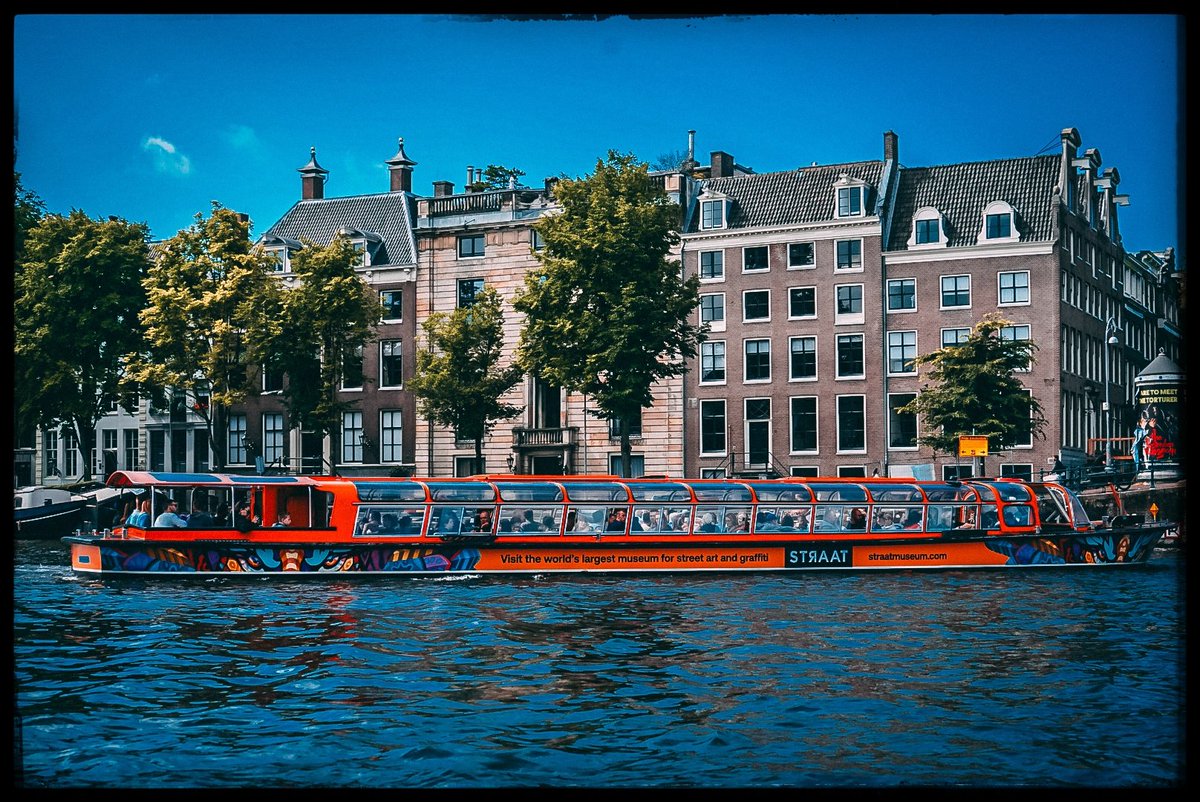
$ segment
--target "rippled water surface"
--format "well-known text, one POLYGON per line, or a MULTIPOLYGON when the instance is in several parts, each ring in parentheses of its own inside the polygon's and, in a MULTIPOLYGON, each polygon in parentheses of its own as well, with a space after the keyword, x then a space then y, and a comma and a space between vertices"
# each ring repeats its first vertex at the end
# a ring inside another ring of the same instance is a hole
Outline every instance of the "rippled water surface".
POLYGON ((14 578, 14 648, 19 781, 30 787, 618 787, 1175 786, 1184 780, 1183 554, 1160 551, 1143 567, 979 572, 529 577, 513 578, 300 580, 160 577, 103 581, 72 575, 60 543, 17 542, 14 578))

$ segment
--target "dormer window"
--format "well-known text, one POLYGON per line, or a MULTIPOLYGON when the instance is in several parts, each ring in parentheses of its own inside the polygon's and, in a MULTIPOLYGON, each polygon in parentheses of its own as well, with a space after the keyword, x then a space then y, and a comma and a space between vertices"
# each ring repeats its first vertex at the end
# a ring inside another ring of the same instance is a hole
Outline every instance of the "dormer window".
POLYGON ((259 240, 259 244, 263 249, 264 253, 273 259, 272 271, 276 273, 291 273, 291 257, 302 248, 302 244, 298 241, 283 237, 275 236, 265 236, 259 240))
POLYGON ((909 248, 925 248, 946 247, 948 243, 946 237, 942 215, 935 207, 922 207, 915 213, 913 221, 913 228, 907 244, 909 248))
POLYGON ((866 183, 858 179, 852 178, 843 172, 834 184, 836 195, 836 217, 843 218, 861 217, 865 215, 866 201, 866 183))
POLYGON ((719 196, 711 196, 706 194, 700 197, 700 230, 724 229, 727 225, 729 202, 727 198, 719 196))
POLYGON ((349 239, 356 255, 354 267, 370 267, 373 263, 373 257, 382 239, 378 234, 344 226, 339 233, 342 237, 349 239))
POLYGON ((1007 203, 1002 201, 996 201, 991 203, 985 208, 983 216, 983 225, 979 238, 979 242, 1015 242, 1019 240, 1019 235, 1014 224, 1014 213, 1011 206, 1007 203))

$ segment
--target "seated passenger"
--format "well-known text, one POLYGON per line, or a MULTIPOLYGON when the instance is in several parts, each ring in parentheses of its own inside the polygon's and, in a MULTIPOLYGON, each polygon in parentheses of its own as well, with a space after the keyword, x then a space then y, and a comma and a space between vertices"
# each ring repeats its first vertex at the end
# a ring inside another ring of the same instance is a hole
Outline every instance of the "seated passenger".
POLYGON ((906 517, 902 523, 902 528, 906 530, 916 530, 921 528, 922 522, 922 515, 920 509, 912 508, 908 512, 906 517))
POLYGON ((717 525, 715 513, 710 512, 705 513, 698 531, 703 532, 710 533, 721 532, 720 527, 717 525))
POLYGON ((175 500, 168 501, 166 510, 157 517, 154 522, 154 527, 170 527, 183 528, 187 526, 187 522, 177 514, 178 504, 175 500))
POLYGON ((187 519, 187 526, 190 528, 213 528, 215 524, 213 516, 207 512, 202 503, 198 501, 193 504, 193 508, 191 513, 187 519))
POLYGON ((237 513, 234 518, 234 525, 237 530, 241 532, 249 532, 258 527, 258 521, 251 516, 250 507, 250 503, 244 503, 238 506, 237 513))
POLYGON ((847 530, 865 530, 867 521, 866 512, 863 508, 856 507, 851 510, 849 518, 846 524, 847 530))
POLYGON ((411 516, 406 514, 401 517, 399 522, 398 529, 398 533, 412 533, 414 530, 413 524, 411 516))
POLYGON ((278 517, 276 522, 272 527, 291 527, 292 523, 291 514, 285 511, 278 517))

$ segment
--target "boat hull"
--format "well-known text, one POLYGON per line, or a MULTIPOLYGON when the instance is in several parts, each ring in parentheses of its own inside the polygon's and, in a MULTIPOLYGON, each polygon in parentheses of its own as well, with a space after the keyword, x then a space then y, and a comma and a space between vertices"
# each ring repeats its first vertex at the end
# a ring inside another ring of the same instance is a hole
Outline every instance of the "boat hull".
POLYGON ((56 539, 79 528, 84 523, 85 501, 80 500, 27 509, 19 509, 14 512, 15 535, 17 539, 56 539))
POLYGON ((1128 529, 1027 536, 984 535, 958 540, 872 542, 804 539, 788 542, 641 543, 637 544, 553 545, 496 542, 428 543, 325 543, 165 542, 79 536, 62 538, 70 547, 72 569, 81 573, 108 575, 193 575, 254 576, 507 574, 784 571, 809 570, 909 570, 1121 565, 1144 563, 1168 526, 1155 525, 1128 529))

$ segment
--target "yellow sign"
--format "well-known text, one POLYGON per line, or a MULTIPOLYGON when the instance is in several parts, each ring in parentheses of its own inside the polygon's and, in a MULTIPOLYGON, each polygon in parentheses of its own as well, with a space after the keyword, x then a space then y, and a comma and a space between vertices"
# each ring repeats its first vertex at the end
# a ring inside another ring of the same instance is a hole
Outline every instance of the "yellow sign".
POLYGON ((960 435, 958 439, 958 457, 984 457, 988 456, 988 438, 985 436, 974 436, 960 435))
POLYGON ((1149 508, 1149 512, 1150 512, 1153 520, 1157 521, 1159 509, 1157 504, 1152 502, 1149 508))

